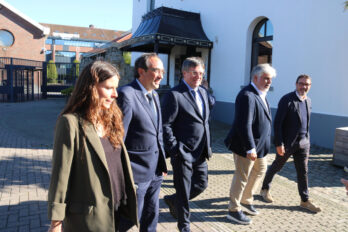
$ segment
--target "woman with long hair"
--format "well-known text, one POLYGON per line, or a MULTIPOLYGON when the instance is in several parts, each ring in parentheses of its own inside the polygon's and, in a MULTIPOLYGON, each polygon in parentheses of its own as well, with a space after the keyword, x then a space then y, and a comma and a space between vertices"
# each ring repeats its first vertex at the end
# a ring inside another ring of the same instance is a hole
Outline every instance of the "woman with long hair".
POLYGON ((83 69, 78 79, 69 101, 57 120, 54 143, 52 163, 52 172, 48 196, 48 216, 51 221, 50 231, 82 231, 111 232, 118 231, 119 220, 121 215, 131 220, 138 226, 135 189, 128 154, 123 143, 123 133, 122 114, 116 103, 118 82, 120 77, 116 68, 107 62, 101 61, 94 61, 83 69))

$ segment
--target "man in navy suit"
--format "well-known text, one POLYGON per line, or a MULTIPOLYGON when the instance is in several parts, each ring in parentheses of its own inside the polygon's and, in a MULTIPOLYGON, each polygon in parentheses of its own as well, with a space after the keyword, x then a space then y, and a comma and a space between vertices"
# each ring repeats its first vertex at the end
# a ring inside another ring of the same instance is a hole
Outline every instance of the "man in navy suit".
POLYGON ((159 197, 160 189, 163 178, 162 174, 167 172, 165 160, 165 154, 163 144, 162 121, 159 98, 155 90, 159 87, 160 82, 163 78, 164 70, 162 62, 155 53, 148 53, 141 56, 135 61, 135 80, 129 84, 120 88, 118 92, 119 95, 117 100, 124 116, 123 120, 125 133, 125 144, 129 154, 133 173, 134 181, 137 186, 136 195, 137 193, 138 212, 140 223, 140 231, 156 232, 159 213, 159 197))
POLYGON ((206 159, 212 155, 210 144, 209 117, 210 112, 207 91, 200 86, 204 73, 204 63, 202 59, 198 57, 189 57, 183 63, 182 67, 183 79, 180 84, 173 88, 164 98, 162 111, 163 119, 164 138, 166 151, 170 156, 173 169, 175 193, 176 194, 164 197, 165 202, 167 203, 173 216, 178 218, 178 227, 180 231, 190 231, 190 221, 189 200, 197 196, 207 188, 208 180, 208 167, 206 159))
POLYGON ((252 83, 241 90, 237 96, 235 103, 235 115, 232 127, 225 141, 227 148, 233 152, 235 167, 235 171, 230 190, 230 197, 229 210, 227 218, 239 224, 251 224, 251 219, 246 216, 243 211, 251 215, 256 215, 260 213, 253 207, 253 195, 256 189, 265 173, 267 168, 267 160, 265 157, 269 151, 270 147, 271 131, 271 113, 269 105, 266 98, 266 95, 272 83, 272 79, 276 74, 275 69, 268 64, 259 64, 252 69, 251 76, 252 83))
POLYGON ((307 75, 300 75, 296 81, 296 90, 283 96, 279 102, 274 124, 274 132, 275 144, 277 153, 276 158, 270 167, 269 167, 262 185, 261 195, 266 202, 272 202, 273 199, 270 193, 270 184, 275 174, 280 171, 290 156, 293 155, 295 167, 297 172, 298 190, 301 197, 301 201, 300 206, 316 213, 321 211, 321 209, 309 200, 308 187, 308 160, 310 148, 309 127, 311 108, 311 100, 307 95, 308 92, 311 86, 311 78, 307 75))

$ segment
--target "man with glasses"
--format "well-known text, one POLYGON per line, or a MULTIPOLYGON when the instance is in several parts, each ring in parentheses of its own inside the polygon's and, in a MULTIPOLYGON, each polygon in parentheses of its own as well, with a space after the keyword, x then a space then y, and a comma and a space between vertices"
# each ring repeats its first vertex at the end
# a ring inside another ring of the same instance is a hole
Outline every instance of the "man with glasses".
MULTIPOLYGON (((163 78, 164 71, 163 64, 159 57, 154 53, 146 53, 139 57, 135 63, 135 80, 129 84, 122 87, 118 90, 118 96, 117 101, 123 113, 124 134, 125 144, 129 154, 133 173, 134 181, 137 186, 136 192, 137 196, 138 212, 138 216, 140 223, 140 231, 155 232, 157 225, 159 213, 159 197, 160 189, 163 178, 162 174, 167 172, 163 142, 161 109, 158 95, 155 90, 159 88, 159 84, 163 78)), ((128 225, 124 225, 122 220, 120 224, 120 231, 126 229, 128 225)))
POLYGON ((275 174, 280 171, 290 156, 293 155, 297 176, 298 191, 301 198, 300 206, 312 212, 316 213, 321 211, 321 209, 309 200, 308 185, 308 160, 310 148, 309 127, 311 108, 311 100, 307 95, 311 87, 311 78, 307 75, 299 75, 296 81, 296 90, 283 96, 279 102, 274 124, 274 137, 276 149, 276 158, 268 169, 262 185, 261 195, 266 202, 273 202, 273 198, 270 193, 270 185, 275 174))
POLYGON ((163 133, 166 153, 170 155, 173 169, 174 185, 176 193, 172 195, 164 197, 164 200, 169 207, 171 214, 178 219, 178 227, 180 231, 190 231, 190 220, 189 201, 197 196, 207 188, 208 180, 208 168, 206 160, 210 157, 212 153, 210 145, 209 118, 210 111, 207 91, 200 86, 204 75, 204 63, 202 59, 198 57, 188 57, 183 63, 182 68, 183 80, 166 95, 163 102, 162 114, 163 116, 163 133))

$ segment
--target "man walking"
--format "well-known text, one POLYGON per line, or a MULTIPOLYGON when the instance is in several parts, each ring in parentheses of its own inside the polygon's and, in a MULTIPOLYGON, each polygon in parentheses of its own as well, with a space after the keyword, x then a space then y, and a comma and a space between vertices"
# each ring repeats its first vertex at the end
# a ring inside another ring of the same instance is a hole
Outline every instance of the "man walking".
POLYGON ((135 80, 129 84, 122 87, 118 90, 119 95, 117 100, 124 116, 123 120, 125 133, 125 142, 130 158, 133 173, 134 181, 137 186, 138 217, 140 222, 140 231, 156 232, 159 213, 159 196, 161 184, 163 179, 162 173, 167 171, 165 160, 165 154, 163 145, 162 122, 159 99, 158 95, 154 90, 158 88, 164 74, 163 63, 155 53, 148 53, 141 56, 135 61, 135 80))
POLYGON ((311 101, 307 94, 311 86, 311 78, 307 75, 300 75, 296 81, 296 91, 291 92, 283 96, 279 102, 274 124, 274 132, 275 144, 277 153, 276 158, 268 170, 262 185, 261 195, 266 202, 272 202, 273 199, 270 193, 270 184, 275 174, 280 171, 290 156, 293 155, 297 175, 298 189, 301 199, 300 206, 316 213, 321 211, 321 209, 309 200, 308 187, 308 160, 310 148, 309 127, 311 108, 311 101))
POLYGON ((190 231, 190 220, 189 201, 200 194, 207 188, 208 180, 208 168, 206 160, 211 154, 209 125, 208 121, 210 112, 207 91, 200 86, 204 73, 204 64, 202 59, 198 57, 189 57, 183 63, 182 67, 183 79, 180 84, 173 88, 164 98, 162 111, 163 119, 163 130, 166 152, 170 155, 173 168, 174 180, 174 186, 176 190, 176 194, 169 196, 165 196, 164 200, 168 205, 173 216, 178 218, 178 227, 180 231, 185 232, 190 231))
POLYGON ((266 95, 272 83, 272 79, 276 74, 275 69, 268 64, 261 64, 254 67, 251 73, 252 82, 241 90, 237 96, 235 104, 235 115, 232 127, 225 141, 227 148, 233 152, 234 161, 236 170, 233 178, 230 190, 230 197, 229 210, 227 218, 239 224, 251 224, 251 219, 246 216, 243 211, 251 215, 256 215, 260 213, 253 207, 253 195, 263 176, 267 168, 267 160, 265 157, 269 151, 270 147, 271 125, 271 114, 269 105, 266 99, 266 95))

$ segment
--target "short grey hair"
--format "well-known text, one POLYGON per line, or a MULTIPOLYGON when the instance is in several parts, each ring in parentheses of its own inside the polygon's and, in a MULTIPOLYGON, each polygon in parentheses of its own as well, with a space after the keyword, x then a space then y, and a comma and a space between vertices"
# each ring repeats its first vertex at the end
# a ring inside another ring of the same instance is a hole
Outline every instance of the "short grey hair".
POLYGON ((190 68, 194 68, 198 66, 201 66, 204 70, 205 68, 205 67, 203 59, 200 57, 189 57, 185 59, 182 65, 182 72, 187 71, 189 71, 190 68))
POLYGON ((264 74, 267 74, 271 76, 272 78, 276 76, 276 71, 270 64, 266 63, 264 64, 259 64, 253 67, 251 74, 251 79, 253 79, 255 75, 256 76, 259 78, 264 74))

